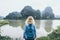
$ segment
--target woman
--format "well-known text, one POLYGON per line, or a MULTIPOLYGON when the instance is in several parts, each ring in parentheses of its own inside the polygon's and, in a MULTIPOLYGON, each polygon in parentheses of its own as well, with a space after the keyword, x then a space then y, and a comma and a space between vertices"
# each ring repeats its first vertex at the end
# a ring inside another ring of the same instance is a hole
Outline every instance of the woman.
POLYGON ((35 22, 32 16, 29 16, 26 21, 25 27, 24 38, 26 40, 34 40, 36 37, 36 31, 35 26, 35 22))

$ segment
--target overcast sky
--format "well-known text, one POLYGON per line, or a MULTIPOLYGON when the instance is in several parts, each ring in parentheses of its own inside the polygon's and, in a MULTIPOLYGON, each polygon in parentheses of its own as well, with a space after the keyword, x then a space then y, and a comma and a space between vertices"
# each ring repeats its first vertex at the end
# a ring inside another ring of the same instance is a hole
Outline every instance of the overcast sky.
POLYGON ((20 12, 23 8, 24 6, 28 6, 26 5, 32 6, 33 9, 37 10, 38 9, 42 11, 46 8, 44 7, 51 6, 55 15, 60 15, 60 0, 0 0, 0 14, 1 16, 5 16, 9 14, 11 12, 16 11, 20 12))

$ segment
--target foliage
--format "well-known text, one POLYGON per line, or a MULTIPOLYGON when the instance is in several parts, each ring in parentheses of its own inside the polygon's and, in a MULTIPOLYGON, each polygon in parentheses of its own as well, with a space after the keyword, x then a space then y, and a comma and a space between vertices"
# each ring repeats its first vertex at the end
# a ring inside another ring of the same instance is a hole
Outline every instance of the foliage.
POLYGON ((37 40, 50 40, 50 38, 48 37, 39 37, 41 38, 37 38, 37 40))
POLYGON ((42 37, 36 39, 38 40, 60 40, 60 26, 59 28, 55 30, 47 36, 46 37, 42 37))
POLYGON ((0 20, 0 26, 4 25, 9 23, 8 20, 0 20))
POLYGON ((33 16, 35 20, 36 19, 40 19, 41 17, 41 15, 40 10, 35 10, 30 6, 25 6, 22 10, 21 12, 15 12, 17 11, 9 13, 4 19, 8 19, 13 20, 11 19, 15 20, 20 19, 25 19, 29 16, 33 16))
POLYGON ((53 11, 51 7, 46 7, 42 14, 42 19, 53 19, 54 17, 53 11))
POLYGON ((35 20, 36 19, 40 19, 41 17, 41 15, 40 10, 35 10, 30 6, 26 6, 22 9, 21 13, 23 18, 27 18, 29 16, 33 16, 35 20))
POLYGON ((1 36, 0 34, 0 40, 11 40, 11 38, 7 36, 1 36))
POLYGON ((8 19, 13 20, 21 19, 22 16, 21 16, 20 12, 12 12, 8 14, 4 19, 8 19))
POLYGON ((33 16, 35 20, 36 19, 54 19, 55 17, 53 11, 51 7, 46 7, 44 11, 41 13, 40 10, 36 10, 34 9, 30 6, 26 6, 20 11, 22 12, 15 12, 17 11, 9 13, 4 19, 8 19, 13 20, 11 19, 15 20, 20 19, 25 19, 29 16, 33 16))

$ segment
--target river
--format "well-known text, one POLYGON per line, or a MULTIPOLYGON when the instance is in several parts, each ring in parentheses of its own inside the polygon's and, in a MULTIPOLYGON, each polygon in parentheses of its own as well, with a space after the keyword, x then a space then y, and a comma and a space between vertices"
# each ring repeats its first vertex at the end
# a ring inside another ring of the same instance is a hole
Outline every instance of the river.
MULTIPOLYGON (((9 24, 3 25, 1 28, 1 35, 4 36, 8 36, 12 38, 14 39, 12 40, 15 40, 15 38, 19 38, 17 39, 21 40, 19 39, 23 40, 24 27, 25 21, 26 20, 9 20, 9 24)), ((37 37, 37 38, 42 36, 46 36, 50 33, 55 29, 57 29, 57 26, 60 26, 60 20, 35 20, 36 29, 37 33, 36 31, 37 37)))

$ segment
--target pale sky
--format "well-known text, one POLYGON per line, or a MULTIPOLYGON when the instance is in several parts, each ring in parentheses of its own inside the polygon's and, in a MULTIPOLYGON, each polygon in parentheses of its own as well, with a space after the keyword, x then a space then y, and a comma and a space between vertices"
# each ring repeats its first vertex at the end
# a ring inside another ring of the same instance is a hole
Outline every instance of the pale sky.
POLYGON ((26 5, 32 6, 33 9, 37 10, 38 8, 41 12, 46 8, 44 7, 51 6, 55 15, 60 15, 60 0, 0 0, 0 14, 1 16, 5 16, 9 14, 11 12, 15 11, 19 12, 25 7, 23 6, 28 6, 26 5))

